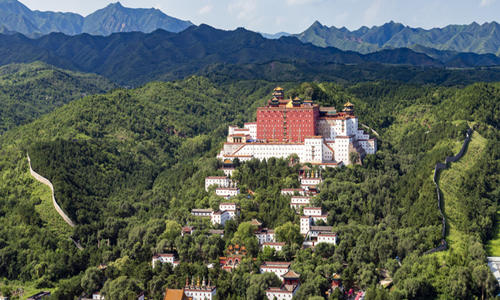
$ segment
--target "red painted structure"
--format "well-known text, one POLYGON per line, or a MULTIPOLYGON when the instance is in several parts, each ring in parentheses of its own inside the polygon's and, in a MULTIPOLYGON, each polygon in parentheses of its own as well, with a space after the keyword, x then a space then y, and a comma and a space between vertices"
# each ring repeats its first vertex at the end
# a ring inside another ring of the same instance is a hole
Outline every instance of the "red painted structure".
POLYGON ((305 137, 316 135, 316 123, 320 114, 319 105, 311 103, 313 101, 303 101, 298 98, 285 100, 282 88, 279 87, 274 90, 273 99, 269 100, 267 106, 257 108, 257 139, 262 140, 280 142, 303 142, 305 137))

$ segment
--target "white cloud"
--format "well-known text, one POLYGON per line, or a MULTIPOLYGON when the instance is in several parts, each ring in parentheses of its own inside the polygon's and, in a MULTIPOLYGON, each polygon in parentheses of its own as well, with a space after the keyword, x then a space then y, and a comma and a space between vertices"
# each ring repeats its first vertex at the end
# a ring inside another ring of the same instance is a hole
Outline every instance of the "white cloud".
POLYGON ((497 0, 481 0, 480 3, 480 7, 485 7, 490 5, 494 3, 497 0))
POLYGON ((208 4, 204 6, 199 9, 198 12, 199 15, 202 15, 210 13, 213 9, 213 5, 209 4, 208 4))
POLYGON ((292 5, 299 5, 310 4, 321 1, 319 0, 286 0, 286 3, 291 6, 292 5))
POLYGON ((376 20, 379 15, 382 5, 382 0, 374 0, 370 6, 364 11, 364 24, 369 26, 373 24, 376 20))
POLYGON ((233 14, 238 20, 250 20, 254 19, 254 14, 256 7, 256 5, 254 1, 250 1, 240 0, 229 4, 228 9, 229 13, 233 14))

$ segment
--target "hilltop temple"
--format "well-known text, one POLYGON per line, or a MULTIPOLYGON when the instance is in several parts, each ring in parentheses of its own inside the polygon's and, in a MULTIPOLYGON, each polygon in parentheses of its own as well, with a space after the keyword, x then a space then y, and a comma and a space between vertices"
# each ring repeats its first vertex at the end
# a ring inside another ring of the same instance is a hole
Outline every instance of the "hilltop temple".
POLYGON ((255 158, 262 160, 273 157, 284 158, 296 153, 302 163, 310 163, 322 166, 330 166, 334 167, 342 164, 346 165, 351 164, 351 157, 357 157, 361 159, 367 154, 374 154, 377 149, 376 139, 372 138, 362 130, 358 128, 358 119, 354 114, 354 105, 348 101, 344 106, 343 111, 338 112, 332 107, 322 107, 310 100, 303 100, 297 97, 293 99, 284 99, 284 88, 276 87, 272 95, 272 99, 268 101, 267 106, 257 108, 257 121, 252 123, 245 123, 243 129, 236 126, 229 126, 229 130, 227 140, 218 156, 222 161, 231 160, 238 158, 241 162, 255 158), (358 154, 350 157, 350 153, 358 154))

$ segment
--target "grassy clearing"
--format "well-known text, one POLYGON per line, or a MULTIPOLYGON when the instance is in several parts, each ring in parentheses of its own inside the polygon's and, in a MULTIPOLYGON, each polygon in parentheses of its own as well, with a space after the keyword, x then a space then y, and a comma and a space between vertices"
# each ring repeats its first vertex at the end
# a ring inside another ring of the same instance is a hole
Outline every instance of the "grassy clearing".
MULTIPOLYGON (((18 298, 13 297, 13 299, 19 299, 23 300, 26 299, 31 296, 43 291, 47 291, 51 292, 51 293, 55 291, 55 288, 36 288, 34 282, 26 283, 20 283, 15 281, 11 281, 13 282, 9 282, 6 286, 12 291, 15 291, 19 289, 23 290, 22 296, 18 298)), ((0 284, 0 287, 4 286, 0 284)))
MULTIPOLYGON (((447 241, 450 248, 457 246, 461 240, 463 240, 467 233, 462 232, 455 227, 456 221, 460 216, 457 208, 460 195, 459 191, 461 179, 465 176, 465 172, 469 169, 473 167, 476 162, 481 156, 486 146, 487 140, 478 133, 474 132, 466 153, 458 162, 452 163, 448 169, 441 171, 439 182, 440 188, 442 192, 444 213, 446 215, 448 228, 447 237, 447 241)), ((462 143, 458 143, 453 152, 457 153, 460 149, 462 143)))
POLYGON ((500 217, 500 208, 499 210, 497 205, 497 214, 496 219, 497 221, 493 238, 486 244, 486 250, 489 256, 500 256, 500 221, 499 223, 500 217))

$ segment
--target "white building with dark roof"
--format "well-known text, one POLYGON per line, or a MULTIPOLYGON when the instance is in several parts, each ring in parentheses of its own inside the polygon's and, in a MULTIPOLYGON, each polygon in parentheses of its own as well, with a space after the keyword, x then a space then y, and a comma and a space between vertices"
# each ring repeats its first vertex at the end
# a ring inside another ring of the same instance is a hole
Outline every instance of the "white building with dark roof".
POLYGON ((219 211, 212 212, 211 219, 212 224, 219 224, 223 226, 224 226, 227 220, 233 219, 228 211, 219 211))
POLYGON ((222 211, 226 211, 230 214, 231 218, 234 218, 235 216, 239 216, 240 212, 240 208, 239 204, 233 203, 224 202, 219 204, 219 210, 222 211))
POLYGON ((237 186, 236 182, 233 182, 229 177, 225 176, 210 176, 205 178, 205 189, 207 192, 210 186, 223 187, 235 187, 237 186))
POLYGON ((291 263, 289 262, 276 262, 266 261, 259 268, 261 273, 270 272, 275 274, 282 280, 284 280, 282 276, 288 272, 290 268, 291 263))
POLYGON ((283 284, 279 287, 272 287, 266 290, 266 296, 268 299, 287 300, 291 300, 294 296, 298 290, 300 286, 300 275, 293 271, 294 270, 290 270, 283 275, 283 284))
POLYGON ((228 199, 232 197, 236 196, 241 193, 240 192, 239 188, 233 187, 219 187, 215 189, 215 192, 217 196, 223 197, 226 199, 228 199))
POLYGON ((293 209, 297 210, 301 208, 302 207, 310 206, 312 197, 310 196, 292 196, 290 202, 290 207, 293 209))
POLYGON ((282 251, 283 247, 287 244, 283 242, 265 242, 261 244, 262 248, 268 247, 275 250, 276 251, 282 251))
POLYGON ((175 267, 178 265, 179 265, 180 261, 175 259, 175 255, 171 253, 165 253, 161 254, 158 254, 153 256, 152 261, 152 267, 155 268, 155 266, 159 263, 163 264, 164 263, 168 263, 175 267))

